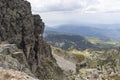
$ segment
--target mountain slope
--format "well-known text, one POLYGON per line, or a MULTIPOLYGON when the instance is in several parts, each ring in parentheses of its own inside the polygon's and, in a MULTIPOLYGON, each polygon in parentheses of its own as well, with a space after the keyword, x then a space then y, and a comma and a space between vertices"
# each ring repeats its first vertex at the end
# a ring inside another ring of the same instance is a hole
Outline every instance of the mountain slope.
POLYGON ((57 63, 60 67, 60 68, 66 72, 71 70, 72 71, 75 73, 76 71, 76 64, 66 59, 65 58, 54 53, 53 52, 53 57, 56 59, 57 63))
POLYGON ((56 47, 59 47, 66 50, 74 48, 79 50, 83 50, 89 48, 95 48, 95 46, 88 41, 86 41, 88 40, 83 37, 78 35, 68 35, 64 34, 58 35, 60 34, 56 35, 49 35, 45 37, 45 40, 50 44, 56 47))
POLYGON ((76 48, 74 49, 83 50, 88 48, 103 49, 108 49, 115 48, 120 46, 120 42, 116 40, 104 39, 103 38, 89 37, 77 35, 75 35, 68 33, 64 33, 53 31, 45 31, 45 35, 44 37, 47 42, 52 45, 56 47, 58 47, 66 50, 76 48))

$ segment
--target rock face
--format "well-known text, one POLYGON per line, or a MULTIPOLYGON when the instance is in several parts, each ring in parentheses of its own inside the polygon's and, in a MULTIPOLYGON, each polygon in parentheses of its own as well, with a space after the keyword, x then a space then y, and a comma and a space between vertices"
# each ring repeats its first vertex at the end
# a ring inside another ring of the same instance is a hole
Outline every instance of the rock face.
POLYGON ((0 79, 1 80, 39 80, 34 78, 33 78, 22 72, 11 70, 0 70, 0 76, 1 74, 0 79))
POLYGON ((29 68, 29 66, 23 52, 19 49, 17 47, 15 44, 1 44, 0 47, 0 69, 8 69, 6 70, 11 69, 19 71, 22 71, 23 73, 23 71, 27 73, 31 76, 34 76, 31 72, 29 68))
MULTIPOLYGON (((44 24, 42 21, 42 20, 39 15, 32 15, 30 3, 24 0, 0 0, 0 43, 3 43, 16 44, 18 48, 22 50, 24 54, 26 61, 31 72, 32 73, 41 80, 48 80, 46 79, 52 80, 50 79, 58 80, 62 80, 62 71, 58 66, 56 63, 55 59, 52 57, 51 50, 50 46, 43 41, 44 24)), ((15 54, 14 56, 16 56, 15 54)))

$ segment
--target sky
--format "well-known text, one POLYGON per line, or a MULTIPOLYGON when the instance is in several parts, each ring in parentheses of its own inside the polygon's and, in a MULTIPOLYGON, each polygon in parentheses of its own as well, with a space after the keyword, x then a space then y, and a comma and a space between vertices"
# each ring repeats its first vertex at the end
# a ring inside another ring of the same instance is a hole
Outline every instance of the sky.
POLYGON ((31 3, 32 7, 32 10, 33 14, 40 14, 41 17, 45 23, 47 25, 51 27, 58 25, 69 24, 119 24, 120 22, 120 0, 27 0, 31 3))

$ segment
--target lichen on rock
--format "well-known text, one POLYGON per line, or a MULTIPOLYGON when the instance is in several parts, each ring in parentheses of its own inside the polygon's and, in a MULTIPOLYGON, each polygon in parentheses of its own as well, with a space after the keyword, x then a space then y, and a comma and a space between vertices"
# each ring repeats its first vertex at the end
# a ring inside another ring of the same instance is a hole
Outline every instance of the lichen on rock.
POLYGON ((37 79, 27 75, 26 73, 18 71, 12 70, 6 70, 2 69, 4 70, 0 70, 0 80, 39 80, 37 79))
MULTIPOLYGON (((10 59, 5 57, 10 57, 11 63, 13 62, 12 66, 15 67, 15 65, 19 65, 24 64, 25 67, 29 68, 29 69, 31 72, 33 74, 41 80, 46 80, 50 78, 54 79, 55 80, 61 80, 63 76, 62 71, 58 66, 56 63, 55 59, 52 57, 51 50, 50 46, 45 42, 44 43, 43 36, 44 28, 45 26, 40 16, 38 15, 33 15, 31 11, 31 6, 29 2, 24 0, 0 0, 0 41, 1 45, 5 45, 1 43, 5 43, 9 44, 10 49, 8 50, 9 49, 5 47, 5 49, 0 49, 0 56, 7 59, 6 63, 10 59), (13 46, 13 44, 15 45, 17 46, 13 46), (20 50, 21 52, 18 51, 20 50)), ((4 61, 3 63, 5 63, 4 61)))

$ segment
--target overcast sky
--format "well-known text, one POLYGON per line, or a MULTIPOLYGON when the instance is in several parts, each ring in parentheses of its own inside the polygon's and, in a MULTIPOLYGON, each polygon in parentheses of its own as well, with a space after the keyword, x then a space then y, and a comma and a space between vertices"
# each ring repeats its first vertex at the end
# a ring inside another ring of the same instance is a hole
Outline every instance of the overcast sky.
POLYGON ((96 24, 119 24, 120 22, 120 0, 29 0, 27 1, 31 2, 32 8, 32 12, 35 14, 40 14, 42 18, 46 24, 47 25, 52 26, 56 25, 69 24, 85 24, 89 23, 96 24))

